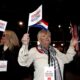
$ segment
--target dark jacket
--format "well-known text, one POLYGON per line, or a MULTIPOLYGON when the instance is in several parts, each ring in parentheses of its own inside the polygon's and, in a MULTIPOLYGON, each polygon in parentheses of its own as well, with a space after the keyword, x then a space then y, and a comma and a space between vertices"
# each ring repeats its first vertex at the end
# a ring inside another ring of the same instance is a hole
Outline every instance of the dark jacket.
POLYGON ((7 60, 8 61, 7 68, 7 72, 0 72, 0 80, 13 80, 17 78, 19 78, 19 70, 20 68, 18 63, 17 60, 18 55, 19 47, 16 47, 16 46, 11 50, 7 49, 6 51, 3 50, 3 46, 1 44, 0 49, 0 60, 7 60), (11 77, 11 78, 10 79, 10 77, 11 77))

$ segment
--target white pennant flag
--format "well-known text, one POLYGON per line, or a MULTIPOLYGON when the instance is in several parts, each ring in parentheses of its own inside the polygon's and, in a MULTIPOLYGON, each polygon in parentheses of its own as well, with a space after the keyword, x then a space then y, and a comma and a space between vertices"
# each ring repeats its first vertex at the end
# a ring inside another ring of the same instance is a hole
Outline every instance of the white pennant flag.
POLYGON ((31 26, 37 23, 41 20, 42 20, 42 5, 40 5, 39 8, 38 8, 33 12, 29 14, 29 17, 28 26, 31 26))
POLYGON ((7 21, 0 20, 0 31, 4 32, 6 28, 7 25, 7 21))

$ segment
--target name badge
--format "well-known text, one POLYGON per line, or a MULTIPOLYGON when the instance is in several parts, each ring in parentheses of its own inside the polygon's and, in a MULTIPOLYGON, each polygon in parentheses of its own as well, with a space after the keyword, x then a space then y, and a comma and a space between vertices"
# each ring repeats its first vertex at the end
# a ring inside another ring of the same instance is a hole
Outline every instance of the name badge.
POLYGON ((44 70, 44 80, 55 80, 55 78, 54 67, 45 67, 44 70))
POLYGON ((1 61, 3 60, 0 60, 0 71, 7 71, 7 61, 5 60, 1 61))

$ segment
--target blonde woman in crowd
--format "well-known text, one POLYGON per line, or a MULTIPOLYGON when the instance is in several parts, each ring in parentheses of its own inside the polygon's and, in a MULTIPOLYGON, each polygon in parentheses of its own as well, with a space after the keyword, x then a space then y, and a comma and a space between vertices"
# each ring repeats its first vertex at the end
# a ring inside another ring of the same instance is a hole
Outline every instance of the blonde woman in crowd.
POLYGON ((17 79, 18 80, 19 77, 18 72, 18 68, 19 66, 17 62, 17 59, 19 47, 19 41, 17 36, 15 32, 10 30, 6 30, 5 33, 4 31, 1 39, 2 44, 0 46, 0 62, 2 62, 2 64, 0 64, 0 76, 0 80, 16 80, 17 79), (1 68, 2 66, 3 68, 2 70, 1 68))

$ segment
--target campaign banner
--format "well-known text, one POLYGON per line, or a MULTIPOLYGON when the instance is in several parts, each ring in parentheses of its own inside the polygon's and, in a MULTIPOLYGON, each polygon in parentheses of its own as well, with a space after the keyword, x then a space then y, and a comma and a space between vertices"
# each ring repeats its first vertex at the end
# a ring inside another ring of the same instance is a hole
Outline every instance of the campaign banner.
POLYGON ((28 26, 31 26, 37 23, 41 20, 42 20, 42 5, 40 5, 34 12, 30 13, 29 14, 28 26))
POLYGON ((7 24, 7 21, 1 20, 0 21, 0 31, 4 32, 6 28, 7 24))

